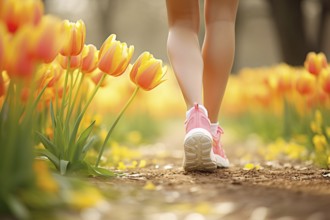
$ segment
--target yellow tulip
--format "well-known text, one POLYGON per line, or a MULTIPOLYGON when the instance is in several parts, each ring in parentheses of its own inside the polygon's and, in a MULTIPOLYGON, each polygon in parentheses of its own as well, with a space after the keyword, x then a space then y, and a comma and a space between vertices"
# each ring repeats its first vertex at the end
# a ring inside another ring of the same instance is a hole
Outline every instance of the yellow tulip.
POLYGON ((304 65, 307 71, 312 74, 316 76, 318 76, 323 68, 325 68, 328 66, 326 57, 324 53, 320 53, 316 54, 315 52, 309 52, 304 63, 304 65))
POLYGON ((30 78, 34 72, 37 64, 35 59, 31 55, 31 37, 33 34, 34 29, 27 25, 20 28, 10 40, 7 46, 12 49, 6 51, 6 61, 4 67, 5 70, 7 70, 9 77, 30 78))
POLYGON ((296 84, 296 88, 298 92, 302 95, 306 95, 311 94, 314 92, 316 84, 316 78, 306 72, 303 72, 297 79, 296 84))
POLYGON ((86 34, 86 28, 84 22, 81 20, 79 20, 75 23, 67 21, 69 20, 64 20, 63 23, 63 29, 67 40, 66 41, 60 53, 64 56, 76 56, 80 54, 84 46, 86 34))
POLYGON ((26 24, 31 24, 35 25, 38 24, 41 19, 44 12, 44 9, 43 4, 41 0, 6 0, 1 3, 2 4, 0 10, 0 20, 3 20, 6 25, 9 32, 14 33, 21 27, 26 24))
POLYGON ((324 92, 327 92, 325 93, 330 94, 330 68, 325 68, 327 69, 323 69, 320 74, 320 80, 321 86, 324 92))
POLYGON ((113 76, 118 76, 124 73, 128 66, 134 51, 134 47, 133 46, 127 47, 127 43, 122 43, 116 40, 116 35, 113 34, 108 37, 104 42, 101 47, 99 54, 99 58, 98 67, 103 72, 113 76))
POLYGON ((98 57, 98 51, 96 47, 94 45, 90 44, 89 45, 85 45, 82 54, 82 62, 81 71, 84 73, 90 73, 94 71, 97 67, 98 57))
POLYGON ((154 88, 164 81, 163 78, 165 74, 167 69, 165 65, 164 69, 162 66, 162 61, 158 59, 156 59, 148 52, 143 52, 139 57, 134 64, 131 70, 130 75, 131 80, 139 87, 147 91, 152 89, 154 88))
MULTIPOLYGON (((70 56, 70 68, 68 69, 72 70, 80 68, 82 64, 82 54, 80 54, 76 56, 70 56)), ((57 60, 60 65, 63 69, 67 69, 68 68, 68 64, 69 58, 66 56, 62 56, 60 53, 57 58, 57 60)))
POLYGON ((64 37, 63 32, 61 28, 61 24, 60 20, 54 17, 50 16, 44 16, 39 25, 35 28, 31 37, 32 45, 32 53, 36 59, 43 61, 45 63, 49 63, 55 59, 61 48, 63 44, 64 37))

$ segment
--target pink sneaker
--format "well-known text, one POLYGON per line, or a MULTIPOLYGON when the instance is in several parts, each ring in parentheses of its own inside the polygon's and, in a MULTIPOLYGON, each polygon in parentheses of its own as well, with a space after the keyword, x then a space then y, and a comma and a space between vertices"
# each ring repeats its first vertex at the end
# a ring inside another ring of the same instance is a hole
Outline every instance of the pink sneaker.
POLYGON ((186 133, 184 141, 184 159, 183 166, 184 170, 189 171, 211 171, 215 170, 217 166, 211 158, 212 154, 212 136, 210 130, 210 122, 205 112, 196 104, 190 114, 185 123, 186 129, 186 133))
POLYGON ((221 139, 221 135, 224 133, 221 127, 219 126, 218 126, 216 135, 212 135, 213 137, 213 149, 211 153, 212 162, 213 161, 214 161, 217 167, 221 167, 225 168, 229 167, 229 161, 226 156, 225 153, 225 152, 222 146, 221 139))

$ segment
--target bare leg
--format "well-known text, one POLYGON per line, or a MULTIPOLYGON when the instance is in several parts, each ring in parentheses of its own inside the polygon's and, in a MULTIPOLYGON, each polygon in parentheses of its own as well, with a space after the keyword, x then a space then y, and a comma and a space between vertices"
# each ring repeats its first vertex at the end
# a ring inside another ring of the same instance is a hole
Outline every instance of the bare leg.
POLYGON ((209 118, 212 123, 216 123, 218 120, 218 115, 225 90, 229 74, 230 74, 234 58, 235 44, 235 21, 238 4, 238 0, 205 0, 205 37, 203 47, 204 70, 203 79, 204 103, 205 106, 208 110, 209 118))
POLYGON ((169 30, 168 41, 167 45, 169 58, 180 87, 188 109, 192 107, 195 102, 201 104, 202 104, 202 89, 203 67, 203 61, 198 40, 199 22, 199 4, 198 0, 166 0, 167 7, 169 30))

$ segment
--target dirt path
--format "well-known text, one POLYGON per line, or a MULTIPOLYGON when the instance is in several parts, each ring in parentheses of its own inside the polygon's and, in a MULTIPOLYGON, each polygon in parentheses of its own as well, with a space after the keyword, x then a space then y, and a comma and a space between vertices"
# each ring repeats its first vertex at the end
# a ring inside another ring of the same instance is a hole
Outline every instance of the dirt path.
MULTIPOLYGON (((190 220, 217 219, 249 219, 258 220, 267 219, 290 220, 323 220, 330 219, 330 179, 327 175, 329 171, 316 168, 308 164, 269 163, 260 160, 261 169, 244 170, 239 158, 235 159, 234 151, 228 151, 229 157, 233 158, 230 169, 219 169, 212 173, 190 173, 184 172, 181 166, 182 160, 182 152, 179 147, 182 139, 171 136, 161 140, 155 146, 143 149, 148 166, 142 169, 136 169, 127 171, 124 176, 114 179, 109 182, 97 181, 100 187, 110 187, 114 195, 120 195, 110 202, 112 209, 118 211, 111 214, 116 219, 157 219, 175 220, 179 219, 190 220), (128 211, 117 212, 124 209, 128 211)), ((174 136, 179 137, 183 134, 178 131, 174 136)))

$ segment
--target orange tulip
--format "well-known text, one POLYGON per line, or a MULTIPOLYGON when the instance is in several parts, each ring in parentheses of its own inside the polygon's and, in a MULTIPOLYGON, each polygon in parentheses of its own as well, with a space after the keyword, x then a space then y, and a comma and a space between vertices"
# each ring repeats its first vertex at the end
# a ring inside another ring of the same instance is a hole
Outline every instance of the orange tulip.
POLYGON ((76 56, 80 54, 84 46, 86 33, 86 28, 84 22, 81 20, 79 20, 75 23, 69 22, 68 20, 64 20, 62 24, 63 29, 67 40, 66 41, 61 51, 59 52, 64 56, 76 56))
POLYGON ((303 72, 297 79, 296 84, 296 88, 298 92, 302 95, 306 95, 311 94, 315 91, 316 81, 315 77, 306 72, 303 72))
POLYGON ((147 91, 152 89, 154 88, 162 82, 164 81, 163 78, 166 72, 166 67, 162 68, 162 61, 154 58, 149 52, 143 52, 139 57, 134 64, 131 70, 130 75, 131 80, 138 86, 143 89, 147 91))
MULTIPOLYGON (((82 64, 82 54, 80 54, 76 56, 70 56, 70 70, 72 70, 80 68, 82 64)), ((58 63, 60 64, 63 69, 67 69, 68 67, 68 63, 69 57, 65 56, 63 56, 59 54, 57 58, 58 63)))
POLYGON ((99 59, 98 68, 105 73, 106 73, 113 76, 118 76, 124 73, 128 66, 134 51, 134 47, 133 46, 127 47, 126 43, 122 43, 116 40, 115 41, 116 35, 110 35, 105 41, 102 46, 99 53, 99 59))
MULTIPOLYGON (((91 78, 92 82, 96 85, 99 83, 104 73, 103 72, 98 70, 97 68, 96 71, 93 72, 91 78)), ((100 86, 101 87, 105 87, 107 84, 106 80, 103 80, 103 81, 100 86)))
POLYGON ((324 53, 319 53, 317 54, 313 52, 309 52, 304 63, 304 65, 307 71, 312 74, 316 76, 318 76, 323 68, 326 68, 328 65, 326 57, 324 53))
POLYGON ((84 73, 90 73, 96 69, 97 68, 98 56, 98 52, 97 48, 93 45, 89 44, 90 45, 85 45, 83 50, 82 57, 83 57, 82 62, 81 71, 84 73))
POLYGON ((14 36, 10 40, 7 47, 12 49, 6 51, 6 62, 3 69, 7 70, 9 77, 30 78, 34 72, 36 65, 36 61, 31 55, 31 50, 30 52, 31 44, 31 38, 33 30, 31 27, 26 25, 18 30, 14 36))
POLYGON ((3 20, 6 25, 9 32, 14 33, 21 27, 26 24, 31 24, 35 25, 38 24, 41 19, 44 12, 44 9, 43 4, 41 0, 4 0, 6 1, 2 2, 2 6, 0 10, 0 20, 3 20))
POLYGON ((55 17, 49 16, 44 16, 39 25, 34 29, 32 37, 32 53, 36 59, 42 60, 45 63, 49 63, 55 59, 61 48, 64 40, 64 36, 61 28, 61 24, 60 20, 56 19, 55 17))
POLYGON ((330 68, 326 68, 328 69, 324 69, 321 73, 320 76, 320 80, 321 86, 324 92, 328 94, 330 94, 330 68))

